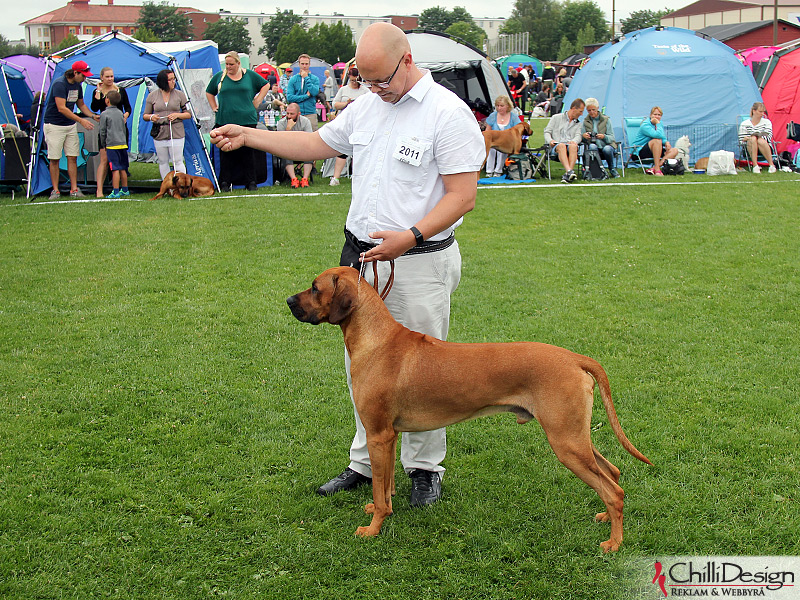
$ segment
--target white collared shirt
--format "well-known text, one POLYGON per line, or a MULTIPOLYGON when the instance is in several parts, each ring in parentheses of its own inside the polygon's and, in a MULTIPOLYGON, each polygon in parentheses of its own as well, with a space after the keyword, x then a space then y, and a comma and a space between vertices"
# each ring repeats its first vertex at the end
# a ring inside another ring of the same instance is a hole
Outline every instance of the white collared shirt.
MULTIPOLYGON (((485 144, 475 117, 464 102, 452 92, 434 82, 430 72, 424 70, 424 76, 395 104, 384 102, 376 93, 365 94, 357 99, 338 117, 318 130, 322 140, 336 151, 353 157, 352 199, 345 226, 362 241, 371 241, 368 234, 380 230, 403 231, 414 225, 432 210, 445 194, 442 175, 479 171, 485 156, 485 144)), ((460 223, 460 219, 449 228, 430 238, 434 242, 447 238, 460 223)))

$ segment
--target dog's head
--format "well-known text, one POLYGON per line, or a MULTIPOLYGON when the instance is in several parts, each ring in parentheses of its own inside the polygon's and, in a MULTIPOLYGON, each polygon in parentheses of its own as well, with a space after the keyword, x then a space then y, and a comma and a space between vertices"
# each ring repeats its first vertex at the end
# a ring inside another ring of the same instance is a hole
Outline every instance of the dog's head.
POLYGON ((183 199, 191 196, 192 185, 192 181, 191 177, 184 173, 176 172, 172 172, 172 186, 183 199))
POLYGON ((684 135, 679 138, 678 139, 675 144, 675 148, 687 152, 692 145, 688 136, 684 135))
POLYGON ((316 325, 323 322, 327 322, 335 325, 340 324, 349 316, 357 304, 358 296, 357 283, 358 271, 350 267, 337 267, 325 271, 316 278, 310 288, 286 299, 292 313, 298 320, 316 325))
POLYGON ((523 134, 528 136, 532 135, 532 130, 529 123, 525 121, 524 120, 521 124, 523 125, 523 134))

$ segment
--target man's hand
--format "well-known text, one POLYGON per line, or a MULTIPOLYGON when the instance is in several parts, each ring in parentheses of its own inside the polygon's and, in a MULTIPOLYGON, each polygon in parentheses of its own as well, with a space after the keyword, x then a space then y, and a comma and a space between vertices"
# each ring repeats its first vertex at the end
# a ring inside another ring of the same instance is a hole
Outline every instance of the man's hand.
POLYGON ((84 128, 88 130, 92 130, 94 127, 94 125, 90 120, 83 118, 79 121, 84 128))
POLYGON ((584 133, 583 134, 583 138, 589 140, 591 136, 591 134, 587 132, 586 132, 584 133))
POLYGON ((363 262, 384 261, 394 260, 416 245, 416 239, 413 233, 409 230, 403 231, 381 231, 370 233, 370 238, 377 240, 383 239, 382 243, 363 254, 363 262))
POLYGON ((557 145, 557 142, 555 140, 551 140, 550 142, 550 146, 551 148, 557 145))
POLYGON ((210 133, 211 142, 223 151, 231 151, 240 148, 245 145, 245 128, 239 125, 229 124, 213 130, 210 133))

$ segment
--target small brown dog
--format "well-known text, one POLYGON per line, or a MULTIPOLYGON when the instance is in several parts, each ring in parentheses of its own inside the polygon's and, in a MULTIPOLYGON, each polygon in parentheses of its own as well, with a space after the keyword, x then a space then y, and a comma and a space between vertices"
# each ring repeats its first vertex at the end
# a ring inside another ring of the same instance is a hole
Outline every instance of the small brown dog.
POLYGON ((506 154, 518 154, 521 150, 523 143, 523 135, 529 136, 533 133, 528 122, 523 121, 509 129, 500 131, 494 130, 483 131, 484 141, 485 139, 486 154, 485 163, 491 148, 494 148, 506 154))
POLYGON ((709 159, 708 157, 704 157, 699 159, 698 159, 694 167, 695 170, 703 170, 707 169, 708 165, 709 159))
POLYGON ((183 173, 174 171, 170 171, 164 178, 161 185, 159 193, 149 200, 158 199, 168 194, 176 198, 203 197, 214 195, 215 190, 214 185, 209 179, 197 176, 193 176, 183 173))
POLYGON ((350 357, 355 407, 366 431, 368 449, 372 470, 373 500, 364 510, 373 517, 369 526, 357 528, 356 536, 377 536, 386 517, 392 514, 397 435, 402 431, 428 431, 478 417, 505 412, 513 413, 520 424, 536 419, 540 423, 556 456, 567 468, 598 493, 606 508, 595 520, 611 523, 611 538, 600 545, 605 552, 618 550, 623 538, 623 490, 618 484, 621 472, 596 449, 590 440, 594 388, 597 384, 610 427, 625 450, 639 460, 652 464, 626 437, 617 418, 606 373, 597 361, 556 346, 538 343, 449 343, 409 330, 394 320, 378 293, 350 266, 329 269, 315 279, 312 287, 286 300, 296 319, 313 324, 327 322, 341 327, 350 357))

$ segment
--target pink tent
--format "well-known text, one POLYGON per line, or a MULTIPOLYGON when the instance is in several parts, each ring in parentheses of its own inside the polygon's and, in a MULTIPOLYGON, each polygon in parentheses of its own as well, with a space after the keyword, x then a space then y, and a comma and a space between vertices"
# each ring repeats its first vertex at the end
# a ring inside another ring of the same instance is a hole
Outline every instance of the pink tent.
POLYGON ((738 51, 735 53, 738 59, 746 66, 753 69, 753 63, 757 63, 766 61, 773 55, 775 51, 780 49, 780 46, 758 46, 738 51))
POLYGON ((786 127, 789 121, 800 122, 800 43, 795 43, 774 53, 767 63, 764 71, 757 82, 762 90, 762 97, 767 110, 768 116, 773 126, 773 136, 779 152, 789 150, 789 146, 795 143, 786 139, 786 127))

